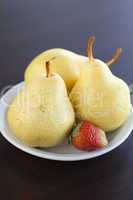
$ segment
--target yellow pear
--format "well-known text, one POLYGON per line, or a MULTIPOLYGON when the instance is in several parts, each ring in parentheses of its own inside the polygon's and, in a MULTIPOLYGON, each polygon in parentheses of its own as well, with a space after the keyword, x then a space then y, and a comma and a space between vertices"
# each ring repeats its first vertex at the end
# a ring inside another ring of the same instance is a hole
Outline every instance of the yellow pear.
POLYGON ((88 56, 89 58, 86 70, 82 71, 80 77, 73 88, 70 94, 70 99, 73 105, 76 112, 77 118, 80 120, 88 120, 96 125, 105 131, 111 131, 121 126, 127 119, 130 112, 131 108, 130 94, 128 86, 124 81, 113 75, 109 68, 113 63, 117 61, 120 56, 122 49, 118 48, 113 58, 106 63, 93 57, 93 50, 92 52, 94 42, 96 37, 89 37, 88 46, 88 56))
POLYGON ((66 85, 69 92, 79 77, 81 67, 84 68, 84 64, 87 60, 88 59, 84 56, 81 56, 77 54, 67 50, 63 49, 55 48, 56 49, 51 49, 44 52, 39 55, 30 63, 25 72, 25 81, 28 83, 34 80, 38 75, 44 71, 44 67, 43 66, 44 60, 49 60, 52 58, 54 58, 52 62, 51 63, 51 71, 59 74, 64 80, 66 84, 66 85))
POLYGON ((55 73, 51 73, 49 69, 49 62, 46 62, 46 76, 43 72, 39 74, 39 76, 29 84, 26 84, 24 88, 13 101, 10 106, 7 115, 9 126, 16 137, 26 144, 33 147, 51 147, 61 143, 62 141, 72 128, 75 118, 73 109, 68 97, 66 88, 65 84, 63 80, 59 75, 55 73))

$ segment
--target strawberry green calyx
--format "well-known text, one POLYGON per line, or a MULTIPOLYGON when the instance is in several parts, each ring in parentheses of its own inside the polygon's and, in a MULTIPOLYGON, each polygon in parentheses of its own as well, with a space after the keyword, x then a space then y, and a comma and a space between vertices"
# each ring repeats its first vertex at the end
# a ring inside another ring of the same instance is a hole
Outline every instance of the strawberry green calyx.
POLYGON ((76 123, 72 130, 70 135, 68 136, 67 141, 68 144, 72 144, 72 139, 76 136, 77 136, 79 130, 82 124, 82 122, 80 123, 76 126, 76 123))

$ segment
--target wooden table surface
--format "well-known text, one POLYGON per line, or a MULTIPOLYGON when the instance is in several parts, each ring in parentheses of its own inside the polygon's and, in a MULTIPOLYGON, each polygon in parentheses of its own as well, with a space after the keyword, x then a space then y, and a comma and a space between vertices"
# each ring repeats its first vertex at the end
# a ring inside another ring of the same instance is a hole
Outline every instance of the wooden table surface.
MULTIPOLYGON (((31 60, 39 53, 49 48, 60 47, 74 51, 86 55, 86 44, 88 36, 94 34, 96 37, 95 56, 107 61, 114 52, 115 48, 119 47, 123 47, 123 54, 118 64, 112 66, 112 72, 124 79, 130 85, 133 81, 133 4, 133 0, 98 0, 51 0, 24 0, 20 1, 16 0, 1 0, 0 5, 0 89, 10 84, 15 84, 23 80, 24 71, 31 60)), ((69 200, 74 199, 79 200, 83 199, 96 200, 133 200, 133 139, 131 135, 126 142, 116 149, 108 154, 95 159, 77 162, 59 162, 42 159, 31 156, 19 150, 11 145, 0 135, 0 199, 5 200, 49 200, 54 199, 69 200)))

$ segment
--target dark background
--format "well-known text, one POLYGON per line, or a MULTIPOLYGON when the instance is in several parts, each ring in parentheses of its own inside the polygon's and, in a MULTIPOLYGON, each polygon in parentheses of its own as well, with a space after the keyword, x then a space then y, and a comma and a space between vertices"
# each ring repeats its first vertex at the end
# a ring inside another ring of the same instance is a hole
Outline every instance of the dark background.
MULTIPOLYGON (((35 56, 48 48, 59 47, 71 50, 86 55, 86 44, 88 36, 94 34, 97 39, 96 41, 95 56, 105 60, 111 57, 117 47, 123 47, 123 54, 118 65, 113 65, 112 70, 115 74, 126 80, 128 84, 133 83, 133 57, 132 53, 133 45, 133 0, 50 0, 1 0, 0 5, 0 89, 9 84, 15 84, 23 79, 23 74, 26 67, 35 56)), ((96 200, 100 199, 105 200, 133 200, 133 147, 132 136, 122 145, 111 153, 95 159, 77 162, 59 162, 36 158, 26 154, 17 149, 8 143, 5 139, 0 136, 0 199, 23 200, 66 199, 75 199, 79 200, 84 199, 96 200)))

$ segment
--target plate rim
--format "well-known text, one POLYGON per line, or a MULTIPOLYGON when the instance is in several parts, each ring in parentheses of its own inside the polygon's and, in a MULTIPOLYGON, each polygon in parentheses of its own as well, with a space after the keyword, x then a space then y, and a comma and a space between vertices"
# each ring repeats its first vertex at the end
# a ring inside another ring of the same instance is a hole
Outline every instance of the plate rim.
MULTIPOLYGON (((133 129, 133 123, 131 123, 127 134, 123 135, 122 139, 115 144, 113 146, 109 145, 107 147, 97 151, 94 151, 93 154, 90 155, 88 152, 83 153, 85 154, 78 155, 78 154, 74 156, 69 154, 69 156, 64 156, 65 154, 56 153, 43 151, 42 153, 41 150, 30 147, 20 142, 17 143, 17 142, 6 133, 7 131, 0 126, 0 130, 1 134, 7 141, 20 150, 33 156, 40 157, 38 158, 43 158, 51 160, 62 161, 77 161, 89 159, 95 158, 103 155, 110 152, 114 149, 118 147, 121 144, 128 138, 131 133, 133 129)), ((17 84, 6 92, 0 99, 0 107, 2 103, 2 99, 6 96, 4 95, 8 95, 8 93, 14 91, 18 86, 20 90, 24 84, 24 81, 21 82, 17 84)), ((133 108, 131 112, 133 113, 133 108)), ((7 109, 7 106, 4 108, 7 109)))

